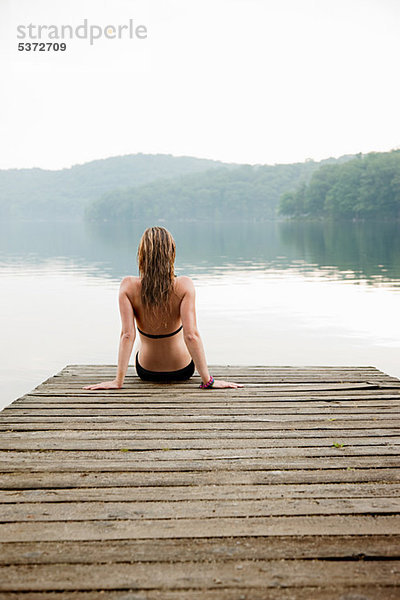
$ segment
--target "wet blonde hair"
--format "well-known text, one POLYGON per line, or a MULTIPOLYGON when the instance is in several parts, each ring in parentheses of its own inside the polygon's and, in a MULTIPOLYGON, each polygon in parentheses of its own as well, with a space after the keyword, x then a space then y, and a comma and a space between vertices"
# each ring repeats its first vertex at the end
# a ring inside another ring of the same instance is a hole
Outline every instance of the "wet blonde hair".
POLYGON ((174 264, 176 252, 175 242, 170 232, 164 228, 156 226, 147 228, 143 234, 139 244, 137 256, 138 262, 139 272, 141 279, 141 298, 144 308, 148 310, 153 315, 157 313, 164 316, 168 315, 170 311, 170 299, 173 292, 175 275, 174 270, 174 264))

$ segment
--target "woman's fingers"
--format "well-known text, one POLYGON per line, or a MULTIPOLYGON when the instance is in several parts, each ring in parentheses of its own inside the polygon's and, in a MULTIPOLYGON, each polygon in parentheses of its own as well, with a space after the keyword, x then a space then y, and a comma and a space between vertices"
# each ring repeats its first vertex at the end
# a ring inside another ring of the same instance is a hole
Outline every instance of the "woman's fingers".
POLYGON ((94 385, 89 385, 84 387, 83 389, 90 390, 102 389, 101 388, 102 384, 92 384, 94 385))
POLYGON ((245 387, 241 384, 238 384, 234 382, 229 382, 222 380, 215 380, 213 386, 211 387, 216 388, 236 388, 245 387))
POLYGON ((114 381, 108 381, 97 384, 89 385, 82 388, 85 389, 90 390, 107 389, 119 389, 120 385, 119 387, 114 381))

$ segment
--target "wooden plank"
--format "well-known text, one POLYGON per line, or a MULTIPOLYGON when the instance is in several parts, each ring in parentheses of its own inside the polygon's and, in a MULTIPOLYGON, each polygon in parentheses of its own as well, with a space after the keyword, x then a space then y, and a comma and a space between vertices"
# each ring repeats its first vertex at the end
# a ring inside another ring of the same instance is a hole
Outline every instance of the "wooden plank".
POLYGON ((366 396, 361 394, 353 397, 338 396, 334 397, 330 395, 325 397, 313 395, 305 395, 301 397, 284 397, 278 398, 274 395, 270 397, 253 397, 238 399, 208 401, 202 400, 200 405, 199 400, 183 399, 179 401, 169 400, 165 398, 157 398, 156 402, 152 399, 143 399, 142 395, 139 400, 130 398, 128 399, 115 397, 111 400, 94 397, 86 397, 75 396, 69 398, 65 397, 43 396, 31 398, 16 400, 9 408, 30 408, 58 406, 63 407, 78 404, 79 406, 107 408, 121 407, 122 408, 133 406, 137 409, 169 408, 173 409, 192 408, 209 408, 220 409, 228 407, 235 408, 262 408, 266 409, 281 408, 297 409, 306 408, 319 408, 324 410, 330 406, 346 408, 358 407, 369 408, 377 407, 398 408, 400 404, 400 396, 386 395, 371 395, 366 396))
POLYGON ((39 429, 35 425, 33 429, 20 429, 21 425, 14 430, 3 430, 0 440, 11 441, 52 440, 57 439, 62 443, 69 440, 82 440, 87 441, 95 439, 99 441, 109 441, 126 440, 145 441, 149 443, 155 443, 155 441, 172 440, 178 443, 213 444, 221 440, 222 443, 235 442, 239 445, 242 441, 248 443, 266 442, 275 443, 303 443, 311 445, 315 445, 331 438, 335 441, 342 435, 351 443, 364 445, 370 439, 372 444, 377 439, 383 444, 400 439, 400 429, 337 429, 333 431, 315 430, 303 430, 299 432, 295 429, 255 431, 203 431, 199 432, 193 431, 182 431, 176 432, 172 430, 166 431, 161 434, 155 430, 139 430, 132 433, 126 430, 57 430, 56 435, 53 430, 39 429))
MULTIPOLYGON (((14 424, 11 430, 4 425, 0 439, 30 440, 37 439, 57 439, 61 443, 65 440, 116 440, 120 439, 139 440, 166 440, 202 442, 211 444, 216 440, 220 440, 224 443, 230 440, 241 440, 252 441, 256 444, 258 440, 273 440, 285 442, 291 440, 303 440, 306 444, 314 442, 316 444, 333 436, 335 442, 340 436, 361 444, 366 440, 381 439, 383 444, 392 438, 397 439, 400 435, 400 428, 333 429, 306 429, 302 428, 278 429, 257 429, 245 430, 237 429, 222 430, 218 429, 198 430, 165 430, 161 432, 156 429, 101 429, 97 428, 89 429, 74 428, 70 429, 47 429, 45 424, 28 424, 14 424)), ((49 425, 60 425, 57 423, 49 425)))
POLYGON ((303 414, 291 412, 270 414, 266 417, 264 411, 258 415, 251 411, 235 414, 228 410, 222 415, 214 414, 210 411, 204 410, 203 414, 195 413, 191 414, 189 410, 180 415, 170 414, 162 414, 162 411, 154 410, 153 414, 145 415, 134 409, 69 409, 22 409, 17 411, 7 408, 3 410, 5 418, 14 418, 19 420, 24 417, 35 419, 41 417, 98 418, 103 418, 105 411, 108 417, 127 417, 134 418, 137 423, 141 422, 150 423, 154 422, 163 423, 188 423, 197 421, 214 423, 221 422, 227 423, 238 422, 266 422, 270 421, 291 422, 305 421, 310 422, 323 422, 333 418, 356 423, 359 421, 372 420, 378 421, 391 419, 400 420, 400 412, 384 411, 377 412, 363 411, 356 414, 352 414, 346 411, 340 412, 340 410, 319 412, 312 414, 303 414))
MULTIPOLYGON (((224 372, 223 377, 228 377, 243 385, 243 391, 260 391, 264 393, 278 392, 283 391, 296 393, 300 391, 326 391, 365 390, 369 389, 376 390, 391 390, 396 393, 399 388, 399 381, 395 378, 370 377, 366 378, 354 377, 335 377, 330 379, 325 377, 286 377, 256 376, 252 377, 230 375, 224 372)), ((108 394, 114 395, 133 394, 141 393, 155 395, 162 393, 166 394, 193 395, 215 395, 235 393, 234 389, 223 390, 215 388, 206 392, 198 388, 202 380, 198 377, 194 377, 188 381, 173 385, 143 382, 137 377, 126 377, 123 388, 116 390, 85 390, 84 386, 95 383, 108 377, 113 379, 115 372, 110 374, 100 373, 96 376, 76 378, 70 381, 62 380, 41 384, 31 391, 30 395, 54 393, 59 396, 61 391, 73 391, 87 395, 108 394)), ((215 378, 219 378, 218 374, 214 374, 215 378)))
POLYGON ((205 460, 214 462, 218 460, 260 460, 289 459, 308 458, 311 463, 327 456, 327 468, 329 464, 328 460, 333 457, 362 459, 366 457, 371 459, 371 465, 380 466, 383 459, 378 459, 378 465, 375 464, 377 457, 387 457, 387 465, 400 466, 398 462, 391 463, 389 457, 400 457, 400 448, 397 444, 366 446, 335 445, 312 447, 247 447, 225 448, 221 445, 214 448, 178 449, 174 450, 168 446, 150 450, 137 448, 133 442, 130 449, 121 445, 115 450, 100 450, 96 449, 82 450, 45 449, 16 451, 12 450, 6 450, 0 451, 0 461, 7 461, 14 460, 17 465, 22 461, 32 460, 32 463, 51 459, 55 464, 60 460, 70 461, 74 460, 79 461, 87 459, 92 461, 99 460, 132 462, 139 461, 148 463, 150 470, 152 461, 161 461, 165 462, 178 461, 187 462, 205 460))
MULTIPOLYGON (((225 371, 218 373, 213 371, 215 378, 229 378, 243 384, 245 388, 256 388, 268 390, 290 389, 294 390, 301 389, 336 389, 388 388, 399 389, 399 378, 383 375, 354 373, 349 375, 338 373, 329 375, 321 374, 307 375, 303 373, 293 374, 276 374, 266 373, 252 374, 244 372, 243 374, 225 371)), ((123 390, 140 391, 139 390, 155 394, 163 389, 169 394, 175 386, 177 393, 205 393, 198 388, 202 378, 196 375, 186 381, 173 383, 167 385, 154 382, 144 382, 135 375, 128 374, 125 379, 123 390)), ((103 372, 88 374, 72 377, 60 377, 42 383, 29 393, 52 388, 73 386, 77 388, 103 379, 107 375, 113 379, 117 370, 107 373, 103 372)), ((221 389, 216 388, 212 391, 217 394, 221 393, 221 389)), ((113 390, 118 392, 122 390, 113 390)))
POLYGON ((86 439, 82 437, 55 439, 53 434, 47 436, 33 437, 25 432, 23 437, 17 437, 10 434, 3 434, 0 438, 0 450, 12 450, 17 451, 30 450, 87 451, 98 451, 102 450, 113 451, 122 449, 141 451, 150 450, 154 451, 166 449, 173 450, 208 449, 252 449, 296 448, 302 453, 303 449, 315 447, 321 448, 325 447, 330 448, 339 443, 347 448, 366 447, 371 451, 381 448, 388 448, 400 452, 400 436, 370 437, 355 437, 343 435, 317 438, 313 437, 303 438, 298 437, 284 438, 226 438, 217 437, 204 439, 155 438, 148 440, 129 437, 122 437, 102 439, 86 439))
POLYGON ((400 521, 397 515, 380 515, 379 519, 372 515, 339 515, 333 516, 309 515, 307 516, 278 516, 245 518, 237 517, 171 519, 151 519, 95 521, 48 521, 0 524, 0 539, 5 542, 83 540, 130 539, 191 538, 293 535, 320 535, 322 531, 327 535, 400 535, 400 521))
MULTIPOLYGON (((317 587, 291 587, 283 588, 279 579, 274 580, 275 587, 261 588, 248 587, 232 588, 219 588, 195 590, 191 589, 175 590, 167 589, 143 590, 136 587, 119 591, 98 589, 94 591, 71 591, 41 592, 29 591, 29 600, 97 600, 106 593, 107 600, 267 600, 311 600, 362 600, 399 600, 398 585, 381 585, 369 584, 365 586, 351 584, 345 585, 323 584, 317 587)), ((0 600, 27 600, 27 592, 2 592, 0 600)))
POLYGON ((350 561, 330 562, 318 562, 318 566, 312 561, 248 561, 244 560, 237 564, 230 562, 203 562, 171 563, 161 562, 153 565, 150 572, 147 564, 134 563, 94 564, 88 570, 86 565, 64 565, 61 570, 58 565, 45 565, 0 567, 0 590, 6 591, 11 590, 89 590, 98 588, 99 579, 103 589, 177 589, 234 588, 249 587, 265 589, 269 587, 286 587, 319 586, 324 584, 327 579, 334 580, 337 585, 355 584, 396 585, 399 581, 399 562, 390 560, 376 564, 350 561))
POLYGON ((368 408, 361 406, 338 406, 330 404, 324 407, 309 407, 303 406, 299 408, 287 407, 234 407, 228 406, 219 408, 198 406, 182 408, 166 407, 141 408, 137 407, 132 408, 127 404, 123 406, 113 403, 109 405, 98 405, 78 403, 71 403, 56 409, 50 408, 45 404, 39 404, 30 406, 26 404, 22 406, 18 405, 5 409, 5 414, 41 414, 45 411, 51 414, 66 414, 64 413, 99 415, 103 414, 105 409, 112 414, 147 416, 168 416, 172 417, 189 416, 201 417, 206 414, 214 416, 251 416, 267 414, 278 417, 285 416, 308 417, 313 419, 320 416, 322 409, 324 418, 328 416, 343 418, 347 417, 356 419, 361 417, 366 418, 379 416, 384 412, 386 418, 393 415, 394 419, 400 417, 400 406, 368 406, 368 408))
POLYGON ((106 466, 103 459, 74 459, 69 457, 62 459, 44 458, 40 452, 38 457, 33 458, 19 457, 2 461, 0 471, 4 473, 21 472, 55 472, 69 472, 89 470, 93 472, 116 472, 120 471, 131 472, 140 472, 151 471, 155 472, 170 471, 197 471, 224 470, 229 469, 238 471, 245 470, 329 469, 352 468, 399 468, 399 457, 376 457, 372 456, 328 458, 324 457, 307 459, 295 458, 287 459, 286 457, 273 459, 256 458, 248 459, 230 457, 226 459, 221 457, 217 459, 189 460, 142 460, 138 458, 127 460, 126 456, 130 453, 121 452, 120 460, 108 459, 106 466))
MULTIPOLYGON (((389 379, 378 377, 361 378, 357 377, 336 377, 331 379, 323 377, 285 377, 235 376, 231 375, 230 378, 243 385, 243 392, 258 391, 264 393, 279 392, 320 391, 382 390, 391 390, 396 394, 399 388, 399 381, 394 378, 389 379)), ((176 393, 180 395, 215 395, 235 393, 234 389, 222 390, 217 388, 206 391, 198 389, 202 380, 197 376, 187 381, 176 384, 172 384, 150 383, 143 382, 137 377, 126 377, 123 388, 116 390, 85 390, 84 386, 95 383, 107 377, 106 373, 100 373, 96 376, 83 377, 69 381, 63 380, 42 384, 28 393, 32 395, 53 393, 57 395, 65 391, 71 391, 89 395, 104 394, 119 395, 141 393, 155 395, 160 393, 167 394, 176 393)), ((115 377, 115 372, 107 375, 111 378, 115 377)), ((230 374, 224 373, 225 380, 230 374)), ((220 378, 215 373, 214 377, 220 378)))
POLYGON ((232 399, 247 398, 285 398, 294 399, 306 396, 316 397, 335 396, 353 397, 365 396, 368 392, 378 397, 393 396, 397 398, 400 388, 397 384, 384 385, 380 383, 376 385, 371 384, 367 386, 361 385, 345 386, 341 385, 334 388, 328 385, 303 386, 298 383, 288 386, 282 386, 255 384, 248 383, 241 388, 234 388, 222 390, 216 389, 202 391, 195 387, 188 387, 181 390, 164 389, 160 386, 152 388, 142 388, 138 386, 127 386, 117 390, 85 390, 83 386, 91 384, 93 381, 85 381, 75 388, 56 386, 52 388, 45 386, 19 398, 20 399, 27 398, 31 399, 65 397, 115 399, 157 399, 161 396, 166 400, 197 400, 203 402, 215 401, 228 398, 232 399))
POLYGON ((150 501, 98 502, 87 501, 34 503, 14 504, 5 504, 0 509, 0 523, 13 523, 55 521, 101 521, 159 519, 167 519, 182 520, 194 518, 203 518, 216 519, 228 517, 252 518, 257 517, 307 515, 368 515, 396 514, 400 512, 400 498, 378 498, 342 498, 274 499, 228 500, 200 500, 150 501))
MULTIPOLYGON (((218 365, 210 365, 210 369, 217 375, 228 373, 231 375, 248 375, 279 374, 287 377, 299 374, 304 378, 306 376, 319 375, 328 378, 337 374, 363 376, 375 376, 385 378, 390 378, 392 377, 373 367, 369 367, 359 366, 355 367, 349 366, 328 366, 324 365, 306 366, 301 365, 295 366, 271 366, 267 367, 262 365, 258 366, 218 365)), ((115 374, 116 365, 71 365, 62 370, 56 377, 69 375, 74 376, 79 376, 83 374, 115 374)), ((136 376, 135 369, 129 366, 128 371, 128 376, 136 376)))
MULTIPOLYGON (((234 485, 227 484, 213 485, 208 484, 172 486, 164 486, 162 490, 162 497, 169 501, 184 500, 246 500, 274 499, 310 498, 316 500, 322 498, 400 498, 400 483, 386 482, 329 483, 279 484, 247 484, 241 483, 234 485)), ((140 486, 83 488, 7 490, 0 490, 0 503, 22 503, 29 502, 44 503, 48 502, 111 501, 160 501, 161 490, 159 486, 150 486, 144 487, 140 486)))
POLYGON ((105 487, 158 486, 162 495, 164 486, 176 486, 219 485, 231 483, 236 485, 253 484, 279 484, 304 483, 308 484, 339 483, 400 482, 400 469, 383 467, 378 469, 374 468, 357 469, 344 467, 340 469, 318 470, 249 470, 237 471, 233 470, 203 471, 137 472, 128 471, 94 472, 85 469, 63 472, 50 469, 46 471, 38 469, 32 473, 28 468, 25 472, 12 471, 1 474, 2 486, 3 490, 70 488, 87 489, 100 486, 105 487))
POLYGON ((58 542, 20 542, 0 543, 0 564, 40 564, 126 562, 124 561, 154 563, 168 559, 173 562, 180 561, 192 561, 195 555, 196 561, 221 560, 321 559, 357 559, 400 558, 400 537, 396 535, 385 535, 353 536, 347 535, 329 536, 325 535, 307 536, 283 536, 224 538, 195 538, 159 539, 156 544, 151 540, 145 539, 82 541, 74 542, 68 541, 58 542))
POLYGON ((307 395, 321 397, 330 395, 339 397, 366 396, 393 396, 398 399, 400 388, 399 383, 393 382, 360 383, 356 382, 343 384, 337 383, 323 383, 323 382, 304 384, 297 383, 277 384, 246 383, 240 388, 201 390, 198 385, 190 386, 190 384, 164 387, 160 384, 151 384, 146 387, 133 383, 116 390, 88 390, 83 386, 91 384, 93 380, 88 380, 73 384, 43 385, 20 397, 19 400, 24 399, 37 400, 41 398, 60 398, 67 397, 117 399, 129 398, 139 400, 143 398, 157 400, 161 398, 172 402, 189 400, 206 402, 223 401, 227 398, 232 399, 253 399, 263 398, 270 399, 276 397, 293 399, 307 395))
MULTIPOLYGON (((399 379, 383 376, 365 375, 343 376, 337 374, 333 380, 330 376, 310 377, 299 374, 299 381, 294 381, 292 377, 282 376, 278 378, 267 374, 263 375, 257 374, 251 375, 247 373, 242 375, 238 374, 230 374, 242 382, 246 381, 250 387, 256 386, 265 390, 291 390, 295 391, 303 389, 307 390, 330 389, 371 389, 390 386, 394 389, 399 387, 399 379)), ((120 393, 124 390, 154 392, 158 392, 163 389, 168 393, 174 389, 178 393, 190 393, 194 391, 200 395, 206 393, 199 390, 200 377, 196 376, 176 386, 153 383, 149 384, 142 381, 137 377, 127 375, 125 379, 125 387, 118 390, 97 390, 101 393, 109 391, 120 393)), ((57 378, 40 384, 29 393, 33 394, 41 390, 45 391, 53 388, 58 394, 58 389, 82 389, 81 386, 91 382, 96 375, 86 375, 72 378, 65 377, 57 378)), ((214 388, 212 393, 221 394, 221 389, 214 388)), ((99 373, 97 377, 102 377, 105 373, 99 373)))
POLYGON ((322 402, 353 400, 399 400, 400 394, 400 388, 384 387, 340 389, 308 389, 298 385, 292 389, 268 389, 264 386, 259 388, 233 388, 223 393, 217 389, 209 391, 193 391, 189 393, 184 393, 156 390, 128 390, 124 388, 112 391, 78 389, 74 390, 68 388, 61 394, 58 387, 56 393, 45 389, 41 392, 31 392, 15 400, 16 403, 29 402, 68 402, 76 400, 80 402, 135 402, 135 404, 145 403, 185 405, 187 403, 207 405, 230 402, 234 403, 247 402, 253 403, 264 402, 305 402, 309 400, 322 402))
POLYGON ((33 416, 2 417, 2 424, 7 426, 7 430, 18 424, 27 424, 31 426, 38 424, 53 429, 87 429, 92 430, 96 429, 121 430, 151 430, 200 431, 205 430, 214 431, 221 430, 226 431, 229 422, 229 431, 235 430, 240 431, 257 430, 261 431, 268 430, 279 430, 286 429, 307 430, 358 429, 362 428, 366 430, 378 428, 400 429, 400 423, 397 428, 398 421, 384 417, 365 420, 351 420, 340 418, 324 418, 320 420, 311 419, 303 420, 283 420, 275 418, 261 417, 245 420, 222 418, 194 420, 155 420, 154 418, 145 420, 140 417, 125 417, 121 419, 111 418, 107 416, 86 417, 82 416, 68 417, 53 417, 44 415, 39 417, 33 416))

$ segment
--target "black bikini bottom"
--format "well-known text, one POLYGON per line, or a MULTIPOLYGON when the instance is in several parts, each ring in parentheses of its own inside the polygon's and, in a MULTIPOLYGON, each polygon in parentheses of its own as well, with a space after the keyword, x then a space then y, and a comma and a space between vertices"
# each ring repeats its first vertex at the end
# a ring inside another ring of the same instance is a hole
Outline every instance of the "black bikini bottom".
POLYGON ((159 382, 180 381, 189 379, 193 375, 195 368, 193 360, 185 367, 181 369, 174 371, 154 371, 148 370, 144 368, 139 364, 138 357, 138 352, 136 355, 136 368, 137 374, 142 380, 147 381, 159 382))

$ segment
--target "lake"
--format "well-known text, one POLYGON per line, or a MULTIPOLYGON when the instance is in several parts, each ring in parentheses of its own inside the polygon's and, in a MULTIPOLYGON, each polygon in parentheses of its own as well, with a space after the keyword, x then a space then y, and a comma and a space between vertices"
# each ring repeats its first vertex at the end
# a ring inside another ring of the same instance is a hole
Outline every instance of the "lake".
MULTIPOLYGON (((342 223, 278 222, 257 223, 159 223, 173 232, 177 245, 176 273, 192 276, 197 289, 198 322, 209 364, 276 365, 372 365, 400 378, 400 321, 399 316, 400 282, 400 223, 342 223)), ((145 228, 155 223, 3 222, 0 227, 1 314, 0 409, 68 364, 91 363, 116 364, 119 338, 118 287, 122 276, 137 275, 136 253, 139 240, 145 228)))

